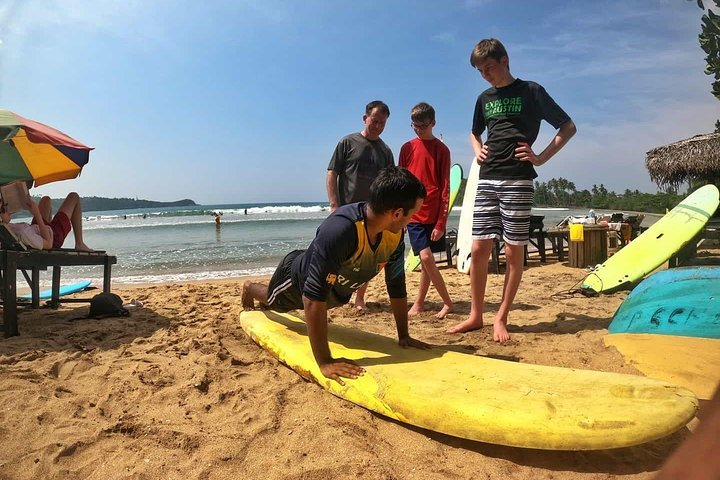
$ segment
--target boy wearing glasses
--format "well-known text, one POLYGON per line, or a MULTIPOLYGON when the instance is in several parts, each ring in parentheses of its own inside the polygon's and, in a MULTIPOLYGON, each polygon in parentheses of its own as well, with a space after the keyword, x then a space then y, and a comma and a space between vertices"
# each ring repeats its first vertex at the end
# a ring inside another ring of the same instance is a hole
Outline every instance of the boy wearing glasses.
POLYGON ((533 179, 537 177, 534 167, 543 165, 565 145, 576 132, 575 124, 538 83, 514 78, 510 73, 508 55, 502 43, 495 39, 486 39, 477 43, 469 61, 492 86, 479 95, 476 103, 470 140, 480 171, 473 215, 471 262, 471 310, 469 318, 448 330, 452 333, 466 332, 483 327, 483 310, 489 258, 495 240, 502 238, 505 243, 507 266, 501 304, 493 322, 493 337, 496 342, 504 343, 511 339, 507 330, 508 315, 522 277, 525 245, 529 244, 529 224, 534 191, 533 179), (559 131, 541 153, 535 154, 532 146, 537 137, 542 119, 546 121, 559 131), (487 127, 487 142, 482 142, 481 135, 487 127))
POLYGON ((435 111, 431 105, 421 102, 411 109, 411 125, 417 136, 403 145, 400 152, 399 165, 407 169, 419 179, 425 187, 427 195, 421 209, 411 219, 407 229, 413 252, 421 258, 422 269, 418 295, 408 314, 412 316, 424 311, 424 303, 431 281, 444 303, 443 308, 434 316, 440 320, 453 310, 453 304, 442 276, 436 265, 433 252, 445 251, 444 236, 448 214, 449 194, 450 152, 447 146, 432 134, 435 123, 435 111))

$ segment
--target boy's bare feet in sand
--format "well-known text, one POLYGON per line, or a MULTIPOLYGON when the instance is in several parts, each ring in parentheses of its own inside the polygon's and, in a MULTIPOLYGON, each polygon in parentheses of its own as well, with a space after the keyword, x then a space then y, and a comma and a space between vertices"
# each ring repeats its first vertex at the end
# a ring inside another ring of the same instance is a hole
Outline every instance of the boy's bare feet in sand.
POLYGON ((447 314, 451 313, 455 310, 454 309, 452 304, 449 305, 445 304, 441 310, 436 314, 433 316, 438 319, 444 319, 447 314))
MULTIPOLYGON (((425 311, 424 304, 419 304, 416 302, 410 309, 408 312, 408 316, 412 317, 417 315, 425 311)), ((453 305, 444 305, 442 309, 437 313, 433 316, 437 319, 444 319, 446 315, 453 312, 453 305)))
POLYGON ((501 319, 495 318, 493 325, 493 340, 499 343, 504 343, 508 342, 511 338, 507 330, 507 318, 501 319))
POLYGON ((415 316, 419 314, 424 311, 424 303, 419 303, 415 302, 412 306, 408 312, 408 316, 415 316))
POLYGON ((470 317, 466 320, 448 329, 447 328, 447 333, 463 333, 468 332, 479 329, 483 327, 483 320, 481 315, 478 319, 470 317))
POLYGON ((355 298, 354 305, 357 313, 364 313, 368 311, 368 309, 365 300, 365 295, 367 288, 367 283, 365 283, 355 291, 355 298))

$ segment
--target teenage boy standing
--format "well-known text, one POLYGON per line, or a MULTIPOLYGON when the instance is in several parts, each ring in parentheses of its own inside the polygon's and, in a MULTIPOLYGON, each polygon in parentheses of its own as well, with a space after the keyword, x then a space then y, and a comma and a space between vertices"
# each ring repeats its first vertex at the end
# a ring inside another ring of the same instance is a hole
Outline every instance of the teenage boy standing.
POLYGON ((505 243, 507 266, 501 304, 493 322, 493 337, 496 342, 507 342, 510 338, 507 329, 508 315, 522 277, 525 245, 529 244, 529 223, 534 192, 533 179, 537 177, 534 167, 543 165, 565 145, 576 132, 575 124, 538 83, 514 78, 510 73, 508 53, 498 39, 485 39, 478 43, 471 54, 470 63, 491 86, 479 96, 476 103, 470 140, 480 171, 473 215, 473 243, 471 253, 471 310, 469 318, 449 329, 450 334, 464 332, 483 327, 483 310, 489 258, 495 239, 502 238, 505 243), (532 147, 543 119, 559 130, 545 149, 537 155, 532 147), (487 142, 482 142, 481 135, 487 127, 487 142))

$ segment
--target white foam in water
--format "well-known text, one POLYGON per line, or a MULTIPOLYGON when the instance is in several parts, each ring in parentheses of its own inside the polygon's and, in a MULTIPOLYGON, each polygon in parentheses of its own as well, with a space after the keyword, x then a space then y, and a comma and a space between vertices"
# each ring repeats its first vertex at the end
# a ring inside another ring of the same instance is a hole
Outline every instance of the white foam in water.
POLYGON ((192 281, 215 280, 242 277, 251 277, 270 276, 275 271, 275 267, 261 267, 257 268, 223 271, 215 271, 184 273, 124 276, 115 278, 113 282, 119 284, 142 284, 165 283, 171 283, 192 281))
MULTIPOLYGON (((275 267, 259 267, 257 268, 243 269, 223 271, 214 271, 183 273, 155 274, 143 275, 113 276, 112 281, 112 286, 121 285, 174 283, 194 281, 217 280, 244 277, 263 277, 270 276, 275 272, 275 267)), ((91 280, 91 287, 96 287, 100 291, 103 281, 102 277, 84 277, 80 278, 68 277, 62 277, 62 284, 70 284, 86 280, 91 280)), ((41 290, 51 288, 51 277, 41 279, 40 284, 41 290)), ((22 295, 30 292, 29 288, 20 287, 20 282, 18 282, 18 295, 22 295)))
POLYGON ((214 220, 214 213, 221 213, 221 224, 236 224, 248 222, 260 222, 294 220, 306 220, 322 218, 328 215, 330 211, 328 205, 317 204, 315 205, 277 205, 255 206, 229 205, 227 208, 210 206, 200 206, 196 208, 148 212, 150 211, 116 211, 106 213, 100 212, 87 212, 84 217, 84 226, 85 230, 107 229, 144 228, 207 224, 214 220))

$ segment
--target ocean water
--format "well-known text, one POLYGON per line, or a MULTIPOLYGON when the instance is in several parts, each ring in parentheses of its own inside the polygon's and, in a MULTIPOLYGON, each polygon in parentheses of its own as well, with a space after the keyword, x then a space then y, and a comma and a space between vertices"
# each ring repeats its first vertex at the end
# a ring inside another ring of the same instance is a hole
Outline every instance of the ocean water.
MULTIPOLYGON (((276 204, 237 204, 89 212, 84 213, 84 241, 92 248, 105 250, 117 257, 118 263, 113 268, 113 285, 176 282, 249 276, 271 275, 281 258, 291 250, 305 248, 314 237, 316 229, 329 213, 329 204, 320 202, 276 204), (215 225, 213 212, 222 213, 220 226, 215 225)), ((102 285, 102 267, 63 267, 62 283, 68 283, 88 279, 98 286, 102 285)), ((546 227, 555 225, 568 215, 585 215, 587 210, 553 208, 549 209, 533 209, 534 214, 545 216, 544 222, 546 227)), ((450 216, 447 228, 457 228, 461 208, 455 207, 450 216)), ((40 280, 43 287, 50 286, 50 272, 44 272, 40 280)), ((71 248, 74 244, 71 232, 64 246, 71 248)))

